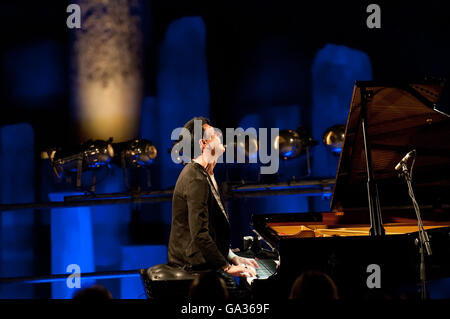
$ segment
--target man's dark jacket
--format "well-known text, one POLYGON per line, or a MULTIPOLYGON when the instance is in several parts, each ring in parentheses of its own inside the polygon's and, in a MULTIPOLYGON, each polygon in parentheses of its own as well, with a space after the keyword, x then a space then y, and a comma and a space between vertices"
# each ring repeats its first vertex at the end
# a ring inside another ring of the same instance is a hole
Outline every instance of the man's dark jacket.
POLYGON ((227 257, 230 244, 230 228, 227 214, 219 193, 215 188, 206 170, 199 163, 191 162, 185 166, 179 176, 173 193, 171 230, 168 249, 168 265, 175 265, 191 269, 218 269, 227 265, 227 257))

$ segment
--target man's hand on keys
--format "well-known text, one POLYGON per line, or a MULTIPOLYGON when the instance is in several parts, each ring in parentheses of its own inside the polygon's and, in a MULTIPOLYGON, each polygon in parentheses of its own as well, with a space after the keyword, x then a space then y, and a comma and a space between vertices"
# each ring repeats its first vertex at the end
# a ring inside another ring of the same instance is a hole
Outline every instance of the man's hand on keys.
POLYGON ((228 273, 233 276, 242 277, 256 277, 256 272, 255 268, 252 267, 245 264, 241 265, 233 265, 227 269, 227 273, 228 273))
POLYGON ((259 266, 255 259, 247 258, 236 256, 232 258, 231 262, 235 265, 245 265, 250 266, 254 268, 259 268, 259 266))

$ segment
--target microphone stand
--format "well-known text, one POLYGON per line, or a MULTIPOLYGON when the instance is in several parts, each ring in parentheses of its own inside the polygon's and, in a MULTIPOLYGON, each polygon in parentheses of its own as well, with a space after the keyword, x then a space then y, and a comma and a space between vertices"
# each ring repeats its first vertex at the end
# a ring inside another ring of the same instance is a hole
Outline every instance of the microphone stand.
POLYGON ((404 177, 408 187, 408 191, 411 198, 418 222, 419 238, 415 240, 415 244, 419 247, 420 257, 421 257, 420 270, 421 292, 421 296, 422 300, 427 299, 426 286, 426 280, 425 257, 425 253, 429 256, 433 255, 432 254, 431 248, 428 235, 426 231, 424 230, 420 212, 420 208, 415 198, 412 186, 412 170, 414 165, 415 157, 411 166, 411 171, 409 171, 405 162, 406 161, 401 161, 401 168, 402 170, 399 177, 403 176, 404 177))

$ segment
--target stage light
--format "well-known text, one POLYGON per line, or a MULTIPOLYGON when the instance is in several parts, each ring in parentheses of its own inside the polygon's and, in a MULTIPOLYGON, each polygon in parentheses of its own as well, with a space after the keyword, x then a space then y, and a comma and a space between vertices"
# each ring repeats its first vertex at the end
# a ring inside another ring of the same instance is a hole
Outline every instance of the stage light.
POLYGON ((274 142, 274 146, 275 150, 279 150, 280 157, 286 160, 296 158, 304 152, 306 152, 308 147, 313 146, 317 144, 317 142, 312 140, 312 138, 302 127, 298 127, 296 131, 292 130, 281 130, 276 138, 274 142))
POLYGON ((156 158, 157 154, 157 150, 155 146, 149 140, 137 138, 126 142, 118 143, 114 144, 118 157, 120 160, 122 165, 125 164, 126 166, 134 168, 139 167, 148 166, 153 163, 156 158))
POLYGON ((111 144, 112 139, 107 141, 99 140, 94 141, 90 140, 80 146, 64 149, 60 148, 47 151, 48 156, 54 168, 55 172, 58 177, 65 172, 77 172, 79 169, 84 170, 102 167, 109 165, 114 155, 114 151, 111 144))
POLYGON ((332 151, 332 153, 337 155, 341 152, 345 136, 345 126, 343 125, 335 125, 330 127, 328 127, 323 136, 323 141, 324 145, 332 151))
POLYGON ((93 168, 102 167, 108 165, 114 156, 114 150, 109 140, 107 141, 97 140, 93 142, 88 142, 83 145, 84 153, 85 163, 88 168, 93 168))

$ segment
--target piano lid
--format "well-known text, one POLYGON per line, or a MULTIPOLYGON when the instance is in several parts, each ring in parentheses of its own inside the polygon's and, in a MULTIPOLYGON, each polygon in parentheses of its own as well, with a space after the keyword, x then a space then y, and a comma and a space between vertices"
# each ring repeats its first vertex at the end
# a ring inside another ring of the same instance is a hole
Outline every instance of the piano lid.
POLYGON ((411 205, 404 179, 400 179, 393 167, 410 151, 416 148, 417 154, 413 172, 413 185, 419 205, 448 208, 450 203, 450 117, 441 106, 444 82, 424 82, 413 84, 402 82, 395 83, 391 82, 359 81, 355 84, 345 131, 345 139, 340 157, 331 205, 332 211, 363 210, 368 211, 367 190, 366 186, 367 178, 362 130, 360 121, 361 101, 361 89, 365 88, 371 95, 367 100, 368 132, 372 155, 374 178, 377 182, 381 208, 386 207, 411 205))

